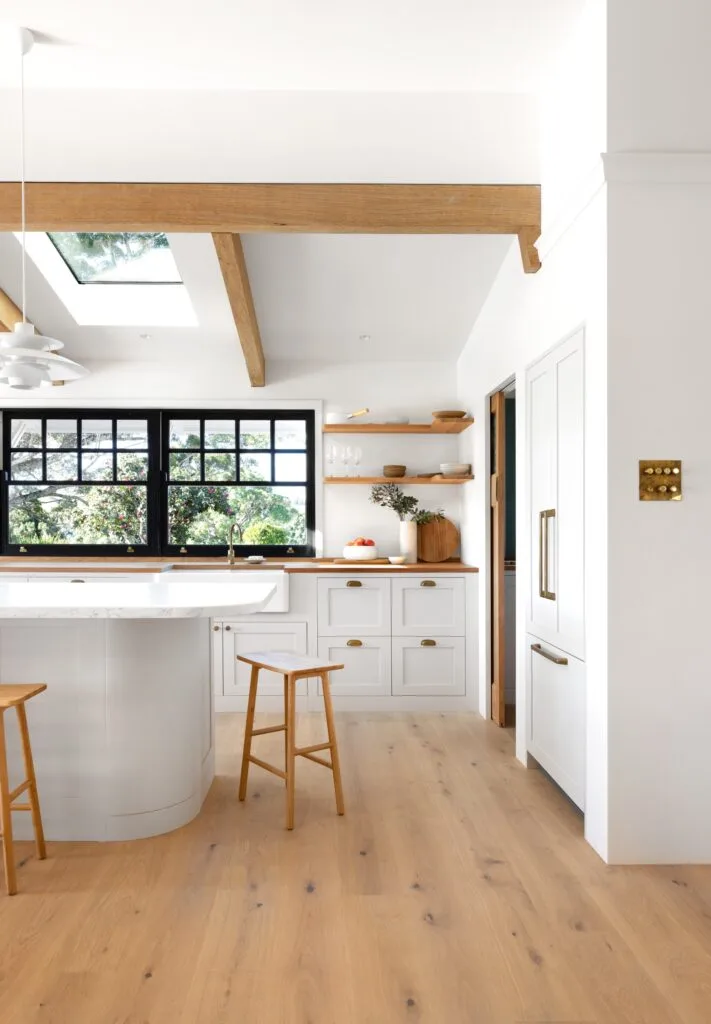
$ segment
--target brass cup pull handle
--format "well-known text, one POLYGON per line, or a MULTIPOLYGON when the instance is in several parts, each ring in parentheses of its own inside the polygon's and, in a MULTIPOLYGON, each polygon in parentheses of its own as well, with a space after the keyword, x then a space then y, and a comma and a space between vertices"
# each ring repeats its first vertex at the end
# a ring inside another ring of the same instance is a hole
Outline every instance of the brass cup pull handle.
POLYGON ((348 640, 346 645, 350 647, 359 647, 363 646, 362 640, 357 639, 348 640))
POLYGON ((72 583, 83 583, 87 582, 83 579, 73 579, 69 581, 72 583))
POLYGON ((359 580, 348 580, 346 584, 347 587, 362 587, 362 582, 359 580))
POLYGON ((565 657, 561 657, 553 654, 542 647, 542 644, 531 644, 531 649, 534 653, 538 654, 557 665, 568 665, 568 659, 565 657))
POLYGON ((423 580, 419 583, 421 587, 436 587, 437 585, 436 581, 432 580, 423 580))
POLYGON ((432 647, 436 646, 436 641, 432 639, 424 639, 420 641, 420 646, 425 647, 432 647))

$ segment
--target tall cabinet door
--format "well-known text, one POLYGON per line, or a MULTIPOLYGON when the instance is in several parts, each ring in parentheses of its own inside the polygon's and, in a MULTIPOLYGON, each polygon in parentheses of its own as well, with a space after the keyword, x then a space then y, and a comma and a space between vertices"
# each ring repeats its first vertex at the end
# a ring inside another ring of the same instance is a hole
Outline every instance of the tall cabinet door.
POLYGON ((580 658, 584 658, 584 338, 581 330, 532 367, 527 374, 528 458, 531 560, 531 590, 529 604, 529 632, 580 658))

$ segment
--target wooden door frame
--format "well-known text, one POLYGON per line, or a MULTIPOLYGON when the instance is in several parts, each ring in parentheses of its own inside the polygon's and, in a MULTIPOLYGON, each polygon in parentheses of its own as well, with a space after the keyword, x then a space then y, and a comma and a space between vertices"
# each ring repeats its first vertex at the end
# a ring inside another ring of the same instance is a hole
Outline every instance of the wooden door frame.
POLYGON ((496 421, 494 436, 494 457, 490 475, 490 487, 491 529, 489 550, 490 572, 491 657, 490 662, 490 717, 499 727, 506 724, 505 665, 506 641, 505 618, 505 541, 506 519, 506 398, 503 390, 498 390, 491 395, 489 403, 490 411, 496 421))

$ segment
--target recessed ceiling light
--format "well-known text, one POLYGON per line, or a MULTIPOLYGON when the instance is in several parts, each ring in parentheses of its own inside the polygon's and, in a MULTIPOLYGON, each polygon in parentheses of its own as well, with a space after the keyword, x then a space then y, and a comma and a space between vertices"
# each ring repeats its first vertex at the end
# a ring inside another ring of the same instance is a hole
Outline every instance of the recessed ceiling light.
POLYGON ((151 334, 149 333, 141 333, 140 335, 139 333, 139 338, 143 340, 147 340, 151 338, 151 334))
POLYGON ((361 334, 358 339, 362 342, 367 342, 371 340, 371 336, 368 334, 361 334))

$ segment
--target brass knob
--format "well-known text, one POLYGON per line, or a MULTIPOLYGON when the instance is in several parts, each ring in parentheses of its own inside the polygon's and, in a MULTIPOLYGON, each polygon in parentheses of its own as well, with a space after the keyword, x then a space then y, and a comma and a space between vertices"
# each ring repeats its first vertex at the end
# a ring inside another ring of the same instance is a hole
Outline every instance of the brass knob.
POLYGON ((361 640, 357 639, 351 639, 347 641, 347 646, 352 647, 360 647, 363 645, 361 640))
POLYGON ((668 489, 666 485, 661 485, 656 489, 661 493, 666 493, 668 489))
POLYGON ((362 587, 362 582, 359 580, 348 580, 346 584, 347 587, 362 587))
POLYGON ((225 628, 225 631, 231 631, 231 626, 229 625, 227 625, 223 628, 225 628))
POLYGON ((19 548, 19 552, 22 553, 27 553, 27 549, 25 546, 21 545, 19 548))
POLYGON ((182 546, 180 549, 180 554, 187 554, 188 552, 186 547, 182 546))
POLYGON ((133 546, 129 545, 127 548, 127 554, 131 554, 135 553, 135 550, 133 546))
POLYGON ((214 625, 212 630, 216 632, 221 630, 219 625, 214 625))
POLYGON ((436 641, 432 639, 422 639, 420 645, 420 646, 425 647, 432 647, 436 646, 436 641))

